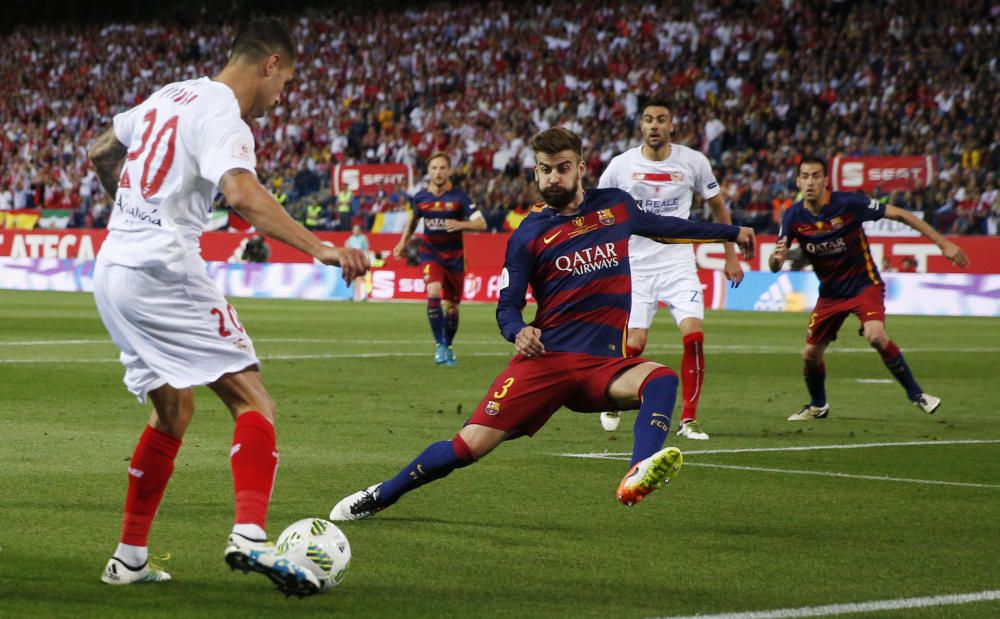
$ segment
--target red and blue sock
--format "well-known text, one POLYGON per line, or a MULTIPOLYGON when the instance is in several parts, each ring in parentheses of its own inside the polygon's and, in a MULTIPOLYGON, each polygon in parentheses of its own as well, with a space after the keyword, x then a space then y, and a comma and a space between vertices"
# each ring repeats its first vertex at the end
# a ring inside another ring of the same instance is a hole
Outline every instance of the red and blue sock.
POLYGON ((922 389, 916 381, 898 346, 890 340, 884 349, 878 350, 881 356, 884 364, 906 391, 908 397, 911 401, 916 399, 922 393, 922 389))
POLYGON ((383 482, 379 491, 378 506, 382 508, 392 505, 404 494, 430 482, 445 477, 456 469, 467 466, 475 461, 467 444, 461 436, 457 435, 450 441, 440 441, 431 444, 415 459, 392 478, 383 482))
POLYGON ((821 407, 827 404, 825 389, 825 363, 821 361, 818 365, 810 366, 807 362, 804 366, 803 375, 811 399, 810 404, 816 407, 821 407))
POLYGON ((441 298, 427 298, 427 315, 435 342, 441 345, 447 345, 447 337, 445 331, 445 322, 441 305, 441 298))
POLYGON ((458 329, 459 323, 459 311, 457 307, 453 306, 445 315, 445 337, 447 346, 451 346, 458 329))
POLYGON ((639 392, 641 403, 634 426, 634 439, 632 458, 632 465, 652 455, 661 449, 668 435, 677 393, 678 377, 674 371, 665 367, 660 367, 651 372, 640 387, 639 392))

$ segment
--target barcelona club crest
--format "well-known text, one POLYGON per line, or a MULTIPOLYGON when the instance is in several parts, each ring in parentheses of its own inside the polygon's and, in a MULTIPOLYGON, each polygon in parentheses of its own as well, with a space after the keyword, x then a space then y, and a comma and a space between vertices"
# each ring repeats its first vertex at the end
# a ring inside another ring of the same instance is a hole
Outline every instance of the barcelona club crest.
POLYGON ((485 407, 485 411, 487 415, 494 416, 499 414, 501 406, 500 403, 493 400, 489 400, 485 407))
POLYGON ((615 218, 611 210, 612 209, 604 209, 599 211, 598 212, 598 218, 600 223, 607 226, 614 224, 615 218))

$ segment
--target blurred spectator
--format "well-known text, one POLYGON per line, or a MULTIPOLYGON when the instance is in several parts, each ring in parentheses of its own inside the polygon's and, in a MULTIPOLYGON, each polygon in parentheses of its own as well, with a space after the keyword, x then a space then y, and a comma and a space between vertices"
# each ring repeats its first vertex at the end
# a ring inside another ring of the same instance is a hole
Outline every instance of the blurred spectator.
POLYGON ((259 234, 252 237, 246 242, 241 257, 242 262, 255 263, 264 263, 268 261, 271 252, 270 247, 266 242, 265 237, 259 234))
MULTIPOLYGON (((985 189, 987 176, 1000 172, 1000 115, 987 112, 1000 108, 1000 63, 996 62, 997 10, 988 0, 938 3, 922 0, 907 3, 696 0, 688 2, 639 5, 623 0, 542 3, 528 11, 494 0, 484 2, 417 5, 399 12, 363 7, 309 12, 289 19, 297 37, 309 43, 279 107, 252 125, 259 149, 260 173, 292 213, 301 213, 313 194, 324 192, 336 163, 405 162, 421 174, 431 151, 448 151, 469 195, 499 229, 511 209, 538 199, 531 184, 532 154, 525 141, 539 130, 562 123, 583 135, 588 183, 594 183, 611 157, 638 143, 634 114, 646 93, 669 87, 675 99, 673 140, 710 154, 721 184, 732 181, 731 209, 749 209, 750 204, 774 204, 781 191, 794 191, 794 157, 807 144, 823 144, 821 155, 930 155, 937 172, 922 195, 901 196, 909 209, 921 208, 938 230, 992 230, 990 210, 977 201, 960 224, 949 192, 970 185, 985 189)), ((228 46, 236 23, 221 27, 212 19, 201 23, 100 24, 66 28, 22 27, 0 37, 5 52, 0 58, 0 187, 9 187, 14 207, 82 208, 97 226, 96 197, 102 193, 93 182, 84 151, 99 127, 156 85, 218 71, 217 59, 189 50, 228 46), (162 57, 186 58, 182 63, 157 62, 162 57)), ((337 201, 338 224, 349 227, 359 208, 352 201, 351 218, 342 219, 337 201)))

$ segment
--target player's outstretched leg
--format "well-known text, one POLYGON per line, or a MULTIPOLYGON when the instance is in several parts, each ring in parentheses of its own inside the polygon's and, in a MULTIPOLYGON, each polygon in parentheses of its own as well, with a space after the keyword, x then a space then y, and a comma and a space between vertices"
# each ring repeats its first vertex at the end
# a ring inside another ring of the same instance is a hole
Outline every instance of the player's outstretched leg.
POLYGON ((677 392, 678 380, 676 374, 667 367, 659 367, 648 375, 638 391, 641 403, 634 428, 634 442, 631 466, 618 487, 617 498, 623 504, 629 506, 639 503, 651 492, 674 479, 679 472, 683 458, 679 449, 673 447, 663 448, 669 429, 677 392))
POLYGON ((152 523, 174 468, 174 462, 182 440, 147 425, 134 451, 128 470, 128 489, 125 504, 121 541, 102 574, 102 582, 116 585, 168 581, 171 577, 168 573, 149 563, 148 558, 147 540, 152 523))
POLYGON ((356 492, 340 500, 332 509, 329 518, 333 521, 358 520, 367 518, 395 503, 402 495, 432 481, 443 478, 456 469, 467 466, 475 461, 469 448, 465 441, 459 434, 450 441, 441 441, 431 444, 415 459, 392 478, 381 483, 356 492))
POLYGON ((677 436, 695 440, 708 440, 710 436, 701 429, 696 417, 698 404, 701 394, 705 371, 704 353, 703 348, 704 336, 703 332, 697 331, 683 336, 683 349, 681 369, 683 402, 682 407, 681 421, 677 436))

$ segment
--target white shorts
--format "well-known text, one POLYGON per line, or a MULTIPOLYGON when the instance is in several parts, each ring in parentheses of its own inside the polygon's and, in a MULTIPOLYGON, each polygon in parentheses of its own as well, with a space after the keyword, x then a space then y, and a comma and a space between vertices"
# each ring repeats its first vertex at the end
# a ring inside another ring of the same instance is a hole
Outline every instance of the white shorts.
POLYGON ((631 282, 632 286, 631 311, 628 322, 628 329, 650 329, 660 301, 668 305, 674 319, 678 325, 686 318, 704 319, 704 304, 702 286, 695 270, 684 269, 650 275, 632 275, 631 282))
POLYGON ((133 268, 110 264, 98 259, 93 273, 94 297, 101 317, 114 342, 121 350, 120 359, 125 368, 124 384, 141 402, 145 402, 147 393, 166 384, 178 389, 210 384, 226 373, 236 372, 260 364, 250 338, 239 321, 236 312, 204 272, 177 273, 163 268, 133 268))

